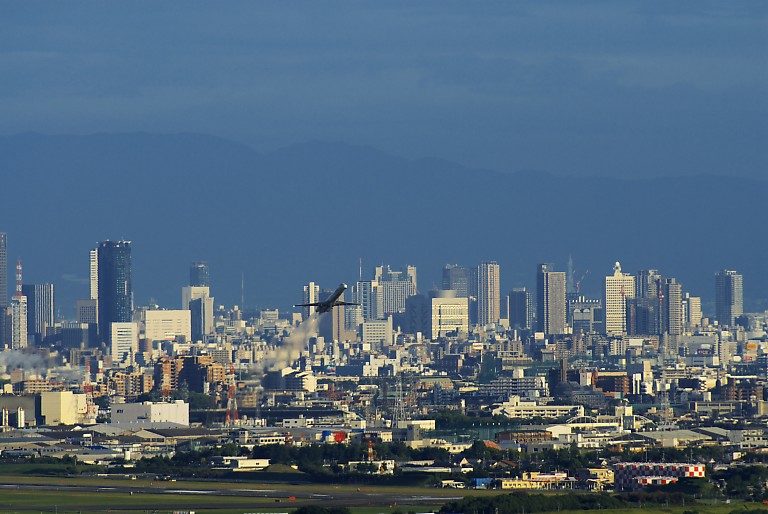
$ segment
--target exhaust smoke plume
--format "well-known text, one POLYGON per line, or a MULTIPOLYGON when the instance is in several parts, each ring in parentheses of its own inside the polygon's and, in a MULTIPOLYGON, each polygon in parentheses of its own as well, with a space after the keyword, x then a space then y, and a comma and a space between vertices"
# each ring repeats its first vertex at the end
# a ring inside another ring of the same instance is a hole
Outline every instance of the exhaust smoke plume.
POLYGON ((310 317, 305 320, 297 327, 287 337, 283 339, 281 346, 277 347, 273 353, 265 357, 263 364, 264 371, 272 371, 281 369, 290 366, 301 354, 308 346, 310 338, 317 336, 320 314, 314 312, 310 317))
POLYGON ((46 361, 40 355, 27 353, 17 350, 8 350, 6 351, 0 351, 0 369, 5 369, 9 372, 15 369, 46 371, 47 367, 46 361))

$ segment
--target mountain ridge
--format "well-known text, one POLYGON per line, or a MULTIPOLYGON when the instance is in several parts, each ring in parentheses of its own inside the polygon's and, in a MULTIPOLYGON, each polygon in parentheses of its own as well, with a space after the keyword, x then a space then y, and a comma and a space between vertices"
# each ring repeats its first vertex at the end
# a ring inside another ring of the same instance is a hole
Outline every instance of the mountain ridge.
POLYGON ((408 159, 370 147, 338 142, 309 141, 262 153, 245 144, 196 133, 158 134, 144 132, 71 136, 28 135, 0 136, 0 172, 6 187, 0 196, 0 230, 9 233, 9 255, 22 255, 28 280, 61 282, 61 301, 71 303, 87 291, 74 278, 87 276, 87 252, 99 239, 133 239, 136 303, 146 303, 150 296, 172 308, 178 303, 178 289, 185 283, 188 264, 194 260, 209 260, 215 294, 226 304, 239 303, 241 272, 246 276, 246 304, 289 306, 297 300, 303 282, 314 280, 328 286, 356 277, 360 256, 367 267, 383 262, 398 266, 408 262, 418 265, 421 284, 439 283, 439 267, 450 261, 472 266, 485 259, 501 263, 503 293, 513 286, 533 286, 535 263, 554 260, 562 270, 571 253, 579 270, 593 270, 586 290, 599 295, 601 276, 607 275, 616 259, 628 270, 657 267, 666 276, 677 276, 689 292, 711 302, 715 271, 725 266, 745 273, 745 292, 754 306, 767 306, 768 274, 754 247, 760 243, 753 227, 765 226, 768 216, 761 206, 768 192, 768 181, 711 176, 634 179, 594 177, 563 177, 542 172, 474 169, 437 158, 408 159))

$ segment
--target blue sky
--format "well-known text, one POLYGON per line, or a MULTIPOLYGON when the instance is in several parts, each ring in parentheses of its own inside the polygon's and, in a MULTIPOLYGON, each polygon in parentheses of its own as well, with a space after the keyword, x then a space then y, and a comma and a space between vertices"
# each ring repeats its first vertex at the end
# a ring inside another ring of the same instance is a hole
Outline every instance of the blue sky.
POLYGON ((768 4, 763 1, 711 1, 331 2, 201 2, 191 1, 81 2, 1 2, 0 18, 0 132, 78 133, 135 131, 208 133, 240 141, 264 151, 307 140, 331 140, 370 145, 407 157, 433 156, 500 170, 542 170, 557 174, 631 177, 707 174, 764 177, 768 158, 768 4))

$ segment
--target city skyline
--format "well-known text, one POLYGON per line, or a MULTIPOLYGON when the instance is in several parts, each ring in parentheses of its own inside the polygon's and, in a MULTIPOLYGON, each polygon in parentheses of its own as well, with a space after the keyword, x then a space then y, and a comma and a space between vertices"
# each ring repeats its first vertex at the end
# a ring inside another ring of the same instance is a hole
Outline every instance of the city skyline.
MULTIPOLYGON (((665 278, 655 269, 640 269, 635 274, 623 273, 618 261, 613 267, 613 273, 604 277, 601 295, 581 292, 578 297, 574 293, 566 292, 566 284, 574 279, 573 258, 568 258, 568 271, 560 271, 552 264, 540 264, 532 281, 536 284, 535 294, 530 297, 534 299, 537 329, 546 333, 562 333, 560 314, 555 314, 554 325, 549 311, 554 308, 558 313, 563 307, 562 326, 573 326, 568 304, 585 300, 601 302, 605 311, 605 329, 608 334, 633 333, 639 320, 656 328, 648 332, 679 334, 680 328, 675 320, 683 320, 692 307, 688 303, 691 296, 696 300, 695 310, 701 313, 701 292, 687 290, 673 278, 665 278), (637 310, 641 304, 629 304, 630 299, 636 302, 650 300, 653 319, 644 318, 637 310), (657 300, 664 305, 653 308, 657 300)), ((518 284, 504 290, 500 285, 500 266, 494 260, 467 267, 454 264, 442 265, 440 288, 435 281, 429 290, 418 289, 416 285, 417 266, 407 265, 400 271, 393 270, 390 265, 375 265, 369 275, 364 273, 361 261, 359 271, 361 280, 352 289, 353 300, 360 302, 360 317, 365 311, 370 313, 366 319, 380 319, 403 310, 407 297, 458 287, 477 300, 473 316, 482 325, 502 318, 503 311, 510 320, 514 303, 510 303, 514 293, 528 289, 518 284), (368 285, 369 293, 358 293, 360 284, 368 285), (373 302, 373 295, 378 295, 378 305, 373 302), (504 309, 500 309, 501 300, 506 301, 504 309)), ((128 322, 135 305, 132 286, 131 242, 106 240, 88 252, 87 265, 90 273, 87 296, 76 300, 77 305, 68 307, 78 314, 72 317, 60 316, 61 304, 53 311, 53 283, 34 284, 25 282, 21 286, 30 307, 38 313, 24 319, 38 328, 53 321, 73 320, 80 316, 80 305, 92 301, 101 319, 128 322), (43 310, 32 300, 36 297, 45 298, 43 310), (104 310, 108 302, 115 305, 104 310), (99 269, 104 276, 99 281, 99 269), (47 309, 51 314, 42 314, 47 309)), ((731 324, 744 310, 743 275, 736 271, 723 269, 714 273, 713 301, 707 315, 723 324, 731 324)), ((208 307, 195 307, 198 317, 209 311, 207 327, 212 326, 213 299, 208 263, 204 261, 191 261, 188 280, 181 287, 181 309, 190 309, 192 299, 209 298, 208 307)), ((296 301, 309 302, 331 290, 311 280, 296 301)), ((305 320, 313 311, 305 308, 299 311, 294 304, 293 308, 278 307, 283 312, 303 312, 305 320)), ((163 309, 177 309, 178 305, 172 303, 158 305, 163 309)), ((241 307, 269 309, 277 305, 239 306, 241 307)), ((40 332, 29 330, 30 338, 40 337, 40 332)), ((20 260, 17 266, 17 284, 20 279, 20 260)), ((521 312, 519 300, 515 312, 521 312)), ((7 242, 7 233, 0 234, 7 242)), ((217 304, 226 307, 239 305, 217 304)))
POLYGON ((381 262, 412 262, 425 271, 422 284, 441 283, 438 269, 448 262, 472 264, 493 258, 503 267, 502 288, 533 286, 527 269, 541 261, 553 261, 562 268, 571 254, 578 274, 591 271, 583 280, 583 290, 595 294, 603 287, 597 277, 606 260, 621 259, 626 269, 663 268, 701 295, 707 309, 713 301, 709 276, 713 269, 735 268, 751 278, 745 299, 752 310, 767 304, 768 276, 764 261, 752 252, 732 252, 727 245, 711 245, 712 234, 728 234, 731 239, 748 240, 755 235, 746 219, 759 223, 766 215, 760 201, 768 192, 768 181, 738 184, 743 200, 741 210, 724 212, 706 207, 722 201, 719 192, 735 186, 731 180, 706 178, 620 183, 644 201, 626 203, 611 193, 616 184, 597 179, 572 179, 547 176, 484 172, 474 181, 477 171, 433 161, 410 161, 367 148, 322 144, 296 147, 280 155, 265 156, 209 138, 147 135, 103 136, 63 140, 33 137, 32 148, 21 143, 0 152, 0 160, 10 169, 28 169, 31 155, 38 161, 28 173, 13 174, 5 179, 9 191, 37 187, 43 205, 57 205, 56 192, 72 183, 92 184, 95 189, 73 188, 68 195, 68 204, 85 206, 100 216, 86 215, 77 209, 61 209, 52 218, 20 216, 20 194, 0 203, 0 219, 8 220, 2 229, 14 235, 9 241, 9 257, 23 256, 31 282, 55 282, 65 306, 82 297, 87 278, 81 252, 103 238, 140 240, 135 287, 136 301, 170 303, 192 260, 207 260, 217 286, 217 298, 227 304, 240 303, 243 274, 246 305, 289 305, 297 300, 285 293, 284 283, 313 281, 331 284, 358 276, 360 256, 366 269, 381 262), (102 169, 115 167, 131 178, 122 190, 126 197, 144 198, 155 207, 137 210, 128 216, 110 206, 108 185, 99 180, 102 169), (170 194, 182 198, 208 198, 211 165, 229 170, 220 185, 231 184, 226 194, 211 198, 208 209, 180 210, 166 200, 170 194), (486 197, 473 211, 486 222, 477 224, 473 216, 443 216, 448 205, 441 199, 455 197, 457 183, 463 184, 460 198, 486 197), (560 209, 538 209, 543 194, 550 204, 577 210, 576 225, 563 230, 557 247, 548 242, 549 231, 563 222, 560 209), (366 212, 368 216, 346 215, 307 225, 307 213, 328 201, 337 201, 341 213, 366 212), (697 221, 682 232, 668 221, 669 205, 690 205, 697 221), (410 185, 397 189, 398 200, 417 209, 388 209, 393 193, 378 186, 379 176, 389 176, 393 183, 410 185), (76 173, 64 172, 40 182, 36 177, 57 165, 68 170, 73 162, 83 162, 76 173), (497 206, 512 201, 520 213, 532 213, 508 219, 496 215, 497 206), (48 240, 34 235, 50 233, 57 245, 54 260, 48 240), (249 225, 259 226, 258 237, 244 237, 249 225), (621 221, 634 218, 643 221, 638 228, 621 221), (322 266, 315 257, 314 251, 325 256, 322 266), (588 222, 592 230, 584 232, 578 228, 588 222), (626 213, 620 217, 603 214, 613 211, 626 213), (590 205, 603 205, 598 213, 590 205))

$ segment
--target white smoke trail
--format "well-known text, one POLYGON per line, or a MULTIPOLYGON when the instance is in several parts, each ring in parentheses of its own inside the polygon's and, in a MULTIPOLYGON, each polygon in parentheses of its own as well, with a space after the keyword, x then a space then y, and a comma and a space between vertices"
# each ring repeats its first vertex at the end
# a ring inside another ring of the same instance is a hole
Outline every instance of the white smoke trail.
POLYGON ((264 371, 272 371, 284 368, 291 365, 301 354, 308 346, 311 337, 317 337, 320 313, 313 313, 310 317, 305 320, 289 334, 275 350, 274 352, 266 356, 263 363, 263 367, 264 371))
POLYGON ((0 351, 0 369, 4 368, 10 371, 15 369, 32 370, 41 370, 43 371, 47 369, 47 363, 40 355, 27 353, 17 350, 7 350, 3 351, 0 351))

